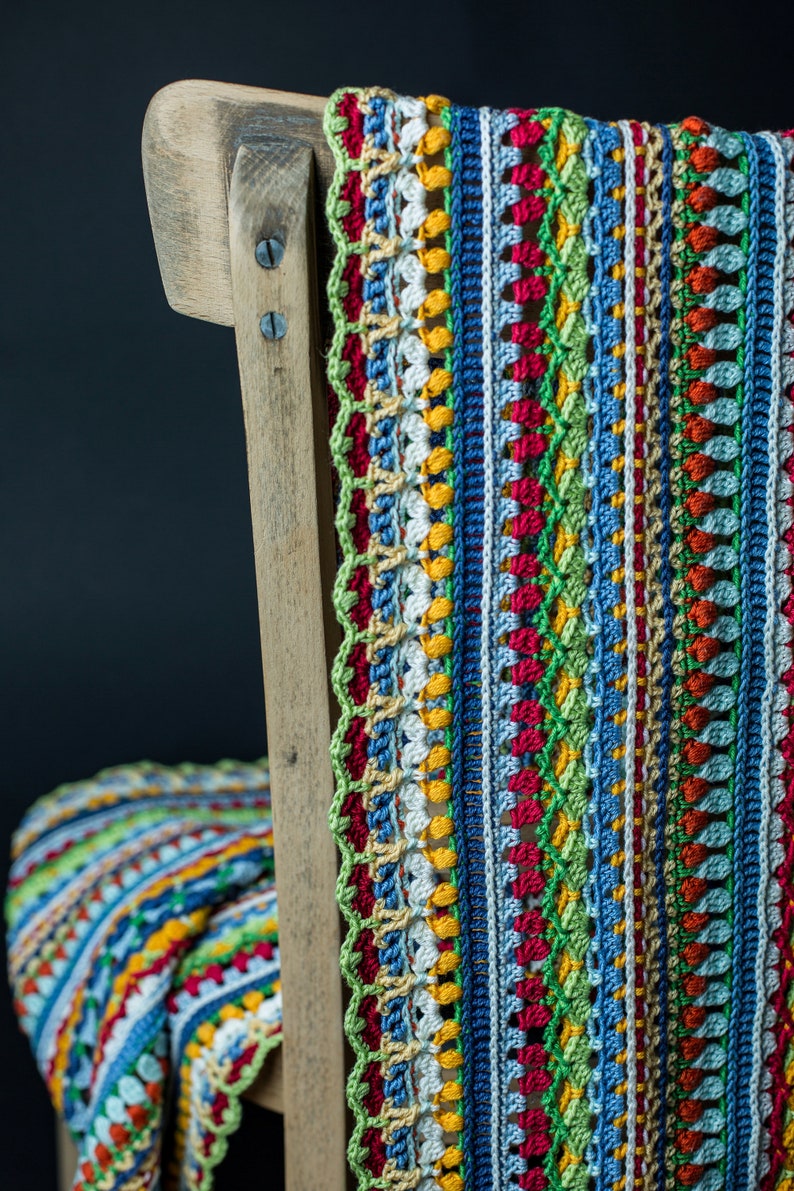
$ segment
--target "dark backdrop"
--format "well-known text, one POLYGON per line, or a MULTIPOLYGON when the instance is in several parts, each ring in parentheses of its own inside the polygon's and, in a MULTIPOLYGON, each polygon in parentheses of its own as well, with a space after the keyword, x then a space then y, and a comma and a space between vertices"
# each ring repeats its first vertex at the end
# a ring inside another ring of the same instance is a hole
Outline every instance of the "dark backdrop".
MULTIPOLYGON (((134 5, 18 2, 3 15, 0 77, 3 148, 0 356, 2 362, 0 655, 2 662, 0 849, 3 884, 8 837, 28 802, 60 782, 90 775, 105 765, 147 757, 167 762, 258 756, 265 746, 243 435, 232 332, 173 315, 163 299, 148 224, 139 160, 140 127, 146 104, 157 88, 182 77, 200 77, 323 94, 342 84, 379 83, 410 93, 443 92, 459 102, 500 106, 559 104, 596 117, 674 120, 695 112, 729 127, 785 127, 794 124, 791 3, 749 5, 621 2, 404 4, 318 0, 145 0, 134 5)), ((55 1186, 51 1116, 26 1046, 16 1032, 3 982, 0 994, 0 1184, 7 1191, 44 1191, 55 1186)), ((275 1167, 259 1155, 256 1186, 276 1186, 275 1167)))

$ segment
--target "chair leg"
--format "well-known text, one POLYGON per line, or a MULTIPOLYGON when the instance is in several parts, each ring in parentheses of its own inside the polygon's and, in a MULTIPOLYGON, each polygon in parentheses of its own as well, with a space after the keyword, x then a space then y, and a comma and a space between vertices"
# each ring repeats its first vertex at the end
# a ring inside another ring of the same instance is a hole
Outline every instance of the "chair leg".
POLYGON ((77 1166, 77 1150, 66 1127, 59 1118, 56 1124, 56 1147, 59 1191, 71 1191, 77 1166))

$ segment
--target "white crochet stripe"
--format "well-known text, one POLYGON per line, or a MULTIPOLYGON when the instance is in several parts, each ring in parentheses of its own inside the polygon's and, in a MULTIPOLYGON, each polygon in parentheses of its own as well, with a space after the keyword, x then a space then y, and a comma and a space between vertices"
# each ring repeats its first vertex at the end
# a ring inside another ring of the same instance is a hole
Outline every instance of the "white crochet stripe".
POLYGON ((626 1147, 625 1160, 626 1182, 633 1185, 636 1154, 637 1118, 636 960, 635 951, 634 870, 634 820, 638 645, 635 581, 635 464, 637 405, 635 327, 636 243, 636 152, 630 123, 622 120, 619 124, 623 139, 625 192, 624 281, 625 404, 624 411, 624 575, 626 618, 626 709, 623 868, 625 927, 624 941, 625 952, 626 1076, 626 1147))
MULTIPOLYGON (((584 558, 594 576, 598 575, 600 556, 596 541, 596 528, 599 511, 597 477, 598 461, 595 435, 590 435, 582 459, 583 483, 591 491, 586 533, 582 535, 584 558)), ((602 614, 590 588, 582 607, 582 615, 592 647, 583 682, 584 689, 593 720, 600 698, 601 670, 597 639, 602 630, 602 614)), ((588 735, 584 749, 584 765, 590 791, 597 791, 600 776, 599 757, 592 730, 588 735)), ((594 935, 584 958, 590 987, 596 989, 602 978, 599 963, 597 935, 594 935)), ((592 367, 584 377, 583 390, 588 417, 592 424, 598 413, 598 398, 592 367)), ((582 311, 588 339, 592 340, 597 330, 593 309, 595 282, 587 291, 582 311)), ((587 1027, 587 1031, 592 1053, 596 1056, 601 1046, 597 1005, 593 1004, 587 1027)), ((596 167, 593 157, 596 134, 591 130, 583 146, 582 156, 591 184, 596 175, 596 167)), ((596 256, 596 246, 593 234, 594 212, 591 205, 582 230, 582 236, 590 261, 596 256)), ((597 905, 594 895, 595 876, 591 874, 583 889, 582 894, 590 920, 596 921, 597 905)), ((598 1127, 602 1101, 599 1085, 593 1080, 585 1091, 594 1109, 594 1128, 598 1127)), ((583 828, 589 853, 595 855, 597 836, 592 812, 584 817, 583 828)), ((593 1145, 592 1140, 585 1158, 592 1163, 593 1145)))
MULTIPOLYGON (((498 873, 493 826, 494 807, 493 770, 490 759, 494 744, 491 638, 495 536, 495 497, 494 418, 499 416, 494 396, 494 375, 493 342, 498 330, 495 324, 493 304, 493 250, 492 237, 493 203, 491 145, 492 130, 488 110, 480 110, 481 177, 483 210, 482 217, 482 293, 483 455, 486 465, 483 508, 482 588, 480 653, 482 682, 481 695, 482 717, 481 734, 483 762, 481 787, 485 875, 487 895, 489 965, 494 976, 499 972, 498 873)), ((502 1150, 500 1085, 501 1081, 499 1044, 500 1028, 500 996, 492 986, 489 1004, 490 1013, 491 1163, 494 1191, 501 1187, 501 1166, 502 1150)))
POLYGON ((418 100, 398 99, 395 106, 398 119, 397 148, 401 163, 393 182, 400 201, 398 234, 402 245, 397 261, 397 300, 401 327, 396 347, 396 365, 400 392, 398 437, 401 465, 406 477, 397 500, 400 540, 407 557, 399 569, 400 621, 405 634, 396 651, 404 704, 397 725, 398 763, 402 776, 397 792, 405 844, 402 883, 409 919, 406 935, 408 964, 414 978, 409 1007, 413 1048, 407 1085, 415 1090, 414 1112, 413 1137, 414 1172, 407 1172, 412 1186, 418 1169, 421 1191, 435 1187, 434 1173, 447 1145, 435 1115, 443 1084, 443 1072, 435 1057, 433 1040, 444 1022, 438 1005, 430 990, 436 979, 429 974, 439 957, 438 940, 428 921, 436 912, 430 900, 441 878, 424 851, 433 812, 421 787, 423 765, 432 746, 443 743, 443 730, 429 730, 422 718, 425 688, 432 674, 443 669, 442 662, 428 658, 421 638, 439 626, 419 627, 437 591, 421 564, 421 549, 431 527, 430 509, 422 494, 422 468, 431 451, 430 430, 421 412, 428 403, 421 395, 432 371, 429 352, 419 334, 419 309, 427 295, 427 275, 417 251, 424 245, 416 236, 428 213, 427 192, 416 172, 417 148, 428 127, 426 106, 418 100))

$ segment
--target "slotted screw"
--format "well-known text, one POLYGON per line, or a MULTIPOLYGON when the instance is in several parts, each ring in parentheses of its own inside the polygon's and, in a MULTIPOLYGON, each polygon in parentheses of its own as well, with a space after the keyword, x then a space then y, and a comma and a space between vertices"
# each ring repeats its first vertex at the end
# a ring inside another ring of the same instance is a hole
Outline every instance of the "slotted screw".
POLYGON ((281 313, 275 312, 268 312, 261 317, 260 322, 260 330, 265 338, 271 340, 276 340, 281 338, 286 334, 287 328, 287 320, 281 313))
POLYGON ((272 237, 261 240, 257 245, 255 251, 255 257, 260 266, 268 269, 277 268, 280 264, 283 258, 285 249, 281 240, 276 237, 272 237))

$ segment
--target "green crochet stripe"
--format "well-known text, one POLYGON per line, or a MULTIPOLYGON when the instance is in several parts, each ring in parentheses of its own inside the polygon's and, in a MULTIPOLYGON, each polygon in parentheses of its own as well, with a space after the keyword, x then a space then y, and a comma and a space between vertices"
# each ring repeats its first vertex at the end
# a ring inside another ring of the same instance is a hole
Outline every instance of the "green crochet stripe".
MULTIPOLYGON (((242 1101, 246 1092, 250 1089, 259 1077, 266 1059, 281 1042, 283 1035, 279 1034, 262 1035, 256 1042, 254 1054, 232 1084, 217 1075, 213 1079, 213 1086, 217 1092, 226 1094, 228 1102, 220 1122, 213 1122, 214 1139, 208 1151, 203 1154, 196 1153, 197 1164, 204 1172, 204 1180, 201 1185, 207 1191, 212 1191, 214 1184, 214 1173, 227 1154, 230 1137, 239 1129, 243 1111, 242 1101)), ((171 1171, 175 1177, 179 1177, 179 1169, 171 1171)), ((213 1019, 213 1024, 218 1024, 219 1016, 213 1019)))
POLYGON ((550 949, 544 964, 544 978, 553 1010, 543 1036, 553 1078, 543 1097, 554 1140, 544 1164, 550 1187, 585 1189, 589 1178, 583 1157, 592 1135, 592 1112, 584 1092, 590 1076, 590 1041, 585 1027, 590 1014, 590 985, 584 961, 590 944, 591 924, 582 892, 587 879, 587 846, 584 828, 589 786, 582 755, 593 723, 582 683, 588 660, 588 636, 581 610, 586 596, 583 534, 587 524, 586 492, 581 461, 587 445, 587 412, 582 383, 587 370, 588 336, 581 308, 589 289, 587 250, 580 230, 587 213, 589 180, 581 152, 588 134, 584 121, 569 112, 553 109, 537 114, 549 124, 539 148, 540 160, 552 191, 537 235, 547 260, 549 284, 540 319, 548 361, 537 396, 547 415, 548 445, 538 463, 538 477, 546 494, 545 524, 538 543, 545 594, 533 621, 546 645, 544 674, 538 686, 538 698, 546 713, 547 742, 538 759, 546 793, 544 817, 538 831, 538 842, 546 859, 547 880, 541 905, 550 949))

